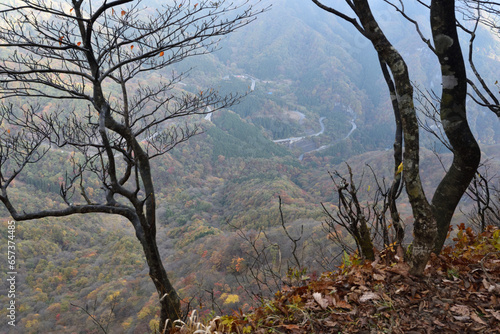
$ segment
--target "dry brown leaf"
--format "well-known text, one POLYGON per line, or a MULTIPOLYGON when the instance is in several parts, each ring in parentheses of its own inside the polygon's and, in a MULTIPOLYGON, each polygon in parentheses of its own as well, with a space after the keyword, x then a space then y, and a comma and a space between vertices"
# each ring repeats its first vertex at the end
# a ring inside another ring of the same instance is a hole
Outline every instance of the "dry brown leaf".
POLYGON ((483 278, 483 284, 484 288, 490 292, 499 291, 500 293, 500 285, 498 284, 491 283, 486 280, 486 278, 483 278))
POLYGON ((395 292, 396 294, 403 293, 407 291, 408 287, 407 285, 403 285, 399 287, 395 292))
POLYGON ((321 308, 326 309, 328 306, 328 301, 322 297, 321 293, 315 292, 317 293, 313 293, 313 297, 314 299, 318 304, 321 308))
POLYGON ((486 325, 488 324, 483 320, 474 312, 473 311, 470 315, 471 318, 475 321, 481 324, 486 325))
POLYGON ((400 262, 398 263, 392 267, 388 268, 387 271, 391 272, 407 277, 409 276, 409 265, 403 262, 400 262))
POLYGON ((468 307, 464 305, 455 305, 450 308, 450 309, 452 312, 457 314, 460 316, 454 316, 455 319, 461 321, 469 320, 470 318, 470 311, 468 307))
POLYGON ((331 327, 335 327, 339 324, 337 322, 329 321, 331 320, 327 320, 322 323, 326 326, 331 327))
POLYGON ((359 302, 365 302, 369 300, 376 300, 380 299, 380 296, 377 294, 373 292, 366 292, 359 298, 359 302))
POLYGON ((492 309, 488 309, 485 311, 488 311, 493 317, 499 321, 500 321, 500 311, 496 311, 492 309))
POLYGON ((351 310, 352 308, 352 306, 348 303, 342 300, 340 300, 336 302, 336 306, 337 308, 341 308, 351 310))
POLYGON ((491 286, 491 284, 485 279, 487 278, 483 278, 482 282, 485 289, 489 291, 491 286))
POLYGON ((284 327, 286 329, 291 330, 296 329, 300 329, 300 326, 293 324, 283 324, 282 327, 284 327))
POLYGON ((433 323, 441 327, 446 327, 446 325, 439 321, 440 320, 435 319, 434 318, 433 323))

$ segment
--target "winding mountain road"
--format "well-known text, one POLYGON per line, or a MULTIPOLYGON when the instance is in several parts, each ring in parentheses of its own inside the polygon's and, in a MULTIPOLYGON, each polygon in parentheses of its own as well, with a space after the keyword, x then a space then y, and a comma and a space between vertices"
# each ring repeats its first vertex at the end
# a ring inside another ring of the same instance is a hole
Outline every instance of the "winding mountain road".
MULTIPOLYGON (((347 140, 351 135, 357 128, 355 121, 356 120, 356 116, 352 109, 348 108, 347 112, 353 117, 350 121, 352 126, 350 130, 347 135, 331 144, 321 146, 321 147, 311 150, 305 151, 299 156, 299 160, 302 160, 305 153, 308 153, 322 150, 328 147, 341 141, 347 140)), ((324 122, 325 117, 320 117, 319 122, 322 129, 317 133, 310 135, 303 136, 299 137, 293 137, 275 140, 272 142, 279 143, 288 142, 292 144, 304 139, 312 137, 318 136, 324 133, 325 129, 324 122)))
MULTIPOLYGON (((318 148, 310 150, 305 151, 300 155, 299 160, 302 160, 305 153, 308 153, 322 150, 328 147, 341 141, 347 140, 351 135, 357 128, 355 121, 356 119, 356 115, 352 109, 348 106, 347 111, 352 117, 350 121, 352 126, 350 130, 345 137, 336 141, 332 144, 324 145, 318 148)), ((283 143, 287 142, 291 144, 295 143, 308 138, 319 136, 325 132, 325 126, 323 121, 327 118, 325 117, 320 117, 319 121, 321 129, 319 132, 309 135, 273 140, 274 143, 283 143)), ((251 81, 250 91, 254 91, 255 89, 257 79, 247 74, 241 75, 233 75, 234 77, 243 78, 249 78, 251 81)), ((208 112, 204 119, 211 121, 212 112, 211 108, 207 105, 208 112)))
POLYGON ((324 133, 325 129, 325 127, 323 121, 327 117, 322 117, 319 119, 320 127, 321 125, 321 130, 317 133, 310 135, 303 136, 299 137, 292 137, 283 139, 273 140, 273 142, 278 143, 285 142, 289 141, 287 142, 293 143, 304 139, 307 138, 318 136, 324 133))

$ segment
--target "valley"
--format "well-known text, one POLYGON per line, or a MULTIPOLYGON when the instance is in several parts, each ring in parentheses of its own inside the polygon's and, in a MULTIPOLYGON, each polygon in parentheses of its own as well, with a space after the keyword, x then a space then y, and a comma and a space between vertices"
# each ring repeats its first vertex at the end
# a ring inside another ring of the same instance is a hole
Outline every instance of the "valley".
MULTIPOLYGON (((265 298, 273 296, 281 287, 302 283, 327 271, 336 270, 345 260, 345 251, 333 237, 333 231, 325 223, 327 210, 333 212, 339 208, 338 189, 332 181, 331 173, 347 176, 350 165, 361 204, 366 211, 381 197, 375 190, 379 184, 387 187, 391 184, 394 172, 392 151, 395 128, 390 97, 374 52, 347 25, 301 0, 263 0, 259 6, 272 5, 272 9, 259 15, 255 21, 219 42, 217 52, 192 57, 131 81, 129 92, 136 92, 146 85, 165 78, 173 78, 168 93, 175 97, 207 94, 213 90, 222 96, 241 95, 239 103, 217 111, 210 105, 197 114, 171 120, 166 125, 185 125, 187 129, 199 128, 199 132, 187 141, 152 159, 150 170, 155 187, 158 250, 185 308, 196 309, 201 317, 250 311, 265 298)), ((143 252, 130 222, 117 215, 77 214, 69 217, 47 218, 20 222, 17 226, 18 264, 17 299, 19 303, 17 327, 11 333, 96 333, 100 331, 89 313, 100 323, 109 326, 108 333, 149 333, 158 320, 158 296, 150 277, 143 252)), ((54 146, 39 163, 27 165, 9 189, 9 198, 27 211, 59 209, 66 206, 60 195, 63 184, 74 170, 68 161, 80 161, 82 153, 54 146)), ((500 166, 500 124, 495 116, 469 101, 469 123, 480 143, 485 167, 479 172, 495 184, 500 166)), ((425 191, 431 195, 453 159, 433 135, 422 130, 420 166, 425 191)), ((415 86, 434 87, 436 67, 427 68, 426 48, 407 42, 415 27, 408 25, 399 31, 391 31, 391 36, 409 59, 415 86)), ((88 103, 38 99, 40 115, 75 110, 82 119, 96 117, 88 103)), ((84 201, 82 193, 104 198, 105 190, 101 181, 109 176, 95 174, 76 186, 72 199, 84 201)), ((409 243, 413 224, 413 214, 404 190, 397 202, 409 243)), ((474 202, 465 196, 453 219, 455 225, 466 221, 474 202)), ((140 135, 142 145, 149 148, 166 128, 158 128, 140 135)), ((377 12, 387 24, 401 21, 399 14, 381 5, 377 12)), ((489 80, 500 75, 497 58, 492 64, 481 58, 481 69, 489 69, 489 80)), ((489 55, 499 47, 486 39, 477 56, 489 55)), ((5 232, 10 215, 2 205, 0 224, 5 232)), ((343 242, 355 248, 352 236, 339 228, 343 242)), ((125 155, 116 149, 117 168, 124 168, 125 155)), ((113 98, 122 91, 112 83, 105 87, 113 98)), ((421 123, 439 128, 420 111, 421 123)), ((5 304, 7 294, 0 290, 0 304, 5 304)), ((162 2, 149 0, 141 4, 153 6, 162 2)), ((0 243, 6 244, 7 233, 0 235, 0 243)), ((26 101, 17 97, 15 103, 22 106, 26 101)), ((0 316, 5 317, 7 310, 3 307, 0 316)), ((11 129, 2 123, 3 132, 11 129)))

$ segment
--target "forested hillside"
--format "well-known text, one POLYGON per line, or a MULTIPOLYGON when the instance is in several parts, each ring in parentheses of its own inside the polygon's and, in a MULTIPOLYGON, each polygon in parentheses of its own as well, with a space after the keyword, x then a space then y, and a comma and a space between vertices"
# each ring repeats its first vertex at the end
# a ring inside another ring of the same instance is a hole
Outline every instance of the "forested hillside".
MULTIPOLYGON (((222 41, 218 52, 191 58, 133 82, 135 88, 166 75, 186 73, 171 89, 177 94, 199 94, 211 86, 224 94, 238 93, 247 95, 228 110, 219 110, 210 116, 196 115, 186 118, 186 123, 199 125, 203 132, 151 161, 156 190, 159 250, 170 278, 181 296, 184 307, 195 309, 201 317, 240 310, 246 312, 259 305, 259 297, 270 297, 286 283, 294 284, 335 269, 346 255, 324 222, 327 217, 323 208, 334 210, 338 204, 337 190, 328 172, 347 174, 347 164, 352 167, 362 203, 366 205, 374 200, 377 183, 390 184, 393 172, 392 147, 395 129, 389 96, 374 50, 343 22, 319 10, 309 0, 263 0, 260 6, 272 5, 271 9, 259 15, 256 20, 222 41)), ((5 329, 2 324, 0 333, 99 333, 101 324, 110 333, 147 333, 153 331, 158 322, 157 295, 131 224, 124 219, 102 214, 86 214, 60 218, 49 218, 17 223, 17 276, 16 299, 19 303, 16 328, 5 329)), ((23 204, 26 210, 60 208, 59 190, 69 166, 67 162, 79 154, 65 149, 53 148, 42 161, 30 165, 9 189, 11 201, 23 204)), ((484 153, 482 160, 490 166, 490 176, 500 168, 500 124, 495 116, 470 102, 470 123, 484 153)), ((391 36, 411 61, 415 85, 441 85, 434 75, 436 69, 424 67, 430 56, 424 46, 406 38, 415 28, 409 23, 405 29, 393 31, 391 36)), ((433 150, 437 139, 428 134, 423 136, 421 172, 428 176, 423 187, 433 191, 452 157, 438 146, 439 156, 433 150)), ((500 43, 484 32, 478 45, 479 68, 495 78, 500 78, 499 54, 500 43)), ((404 20, 388 6, 375 7, 384 24, 404 20)), ((7 244, 8 211, 2 206, 0 210, 0 243, 7 244)), ((405 224, 412 225, 412 211, 402 194, 400 213, 405 224)), ((473 201, 464 200, 456 215, 457 224, 465 221, 473 201)), ((91 179, 84 186, 88 194, 102 192, 99 181, 91 179)), ((41 100, 42 114, 56 110, 56 101, 41 100)), ((68 102, 64 107, 88 113, 87 104, 68 102)), ((4 305, 7 298, 6 285, 1 285, 0 304, 4 305)), ((344 242, 355 248, 352 238, 341 231, 344 242)), ((164 2, 151 0, 141 2, 145 6, 164 2)), ((3 306, 0 315, 5 320, 8 311, 3 306)))

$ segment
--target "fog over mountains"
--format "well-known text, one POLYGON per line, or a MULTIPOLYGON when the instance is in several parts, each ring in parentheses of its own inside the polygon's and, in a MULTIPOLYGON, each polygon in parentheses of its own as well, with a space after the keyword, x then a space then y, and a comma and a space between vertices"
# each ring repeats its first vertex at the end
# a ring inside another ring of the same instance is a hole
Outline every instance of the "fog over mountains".
MULTIPOLYGON (((328 173, 337 170, 346 175, 345 160, 353 167, 363 201, 373 200, 373 179, 366 165, 372 166, 380 178, 392 178, 392 148, 395 124, 387 87, 372 46, 349 24, 321 10, 308 0, 262 0, 255 8, 271 7, 254 21, 221 41, 219 51, 203 56, 188 58, 160 73, 165 76, 187 72, 175 86, 176 92, 199 92, 213 87, 223 93, 249 93, 240 103, 206 118, 198 115, 187 120, 199 124, 205 131, 152 162, 158 208, 158 243, 166 268, 182 298, 200 309, 201 314, 250 308, 253 298, 244 292, 258 289, 235 267, 249 265, 253 247, 247 240, 255 240, 254 245, 271 248, 274 262, 279 258, 283 277, 292 255, 290 240, 283 234, 281 212, 293 237, 303 236, 297 244, 308 270, 315 272, 334 269, 341 259, 339 247, 332 243, 322 224, 326 218, 321 205, 331 210, 337 206, 336 191, 328 173)), ((157 312, 157 295, 148 275, 147 267, 130 223, 114 216, 90 215, 24 222, 18 226, 19 301, 24 305, 19 309, 17 333, 46 333, 96 332, 96 326, 81 309, 70 304, 85 306, 102 321, 110 321, 110 333, 146 333, 157 312)), ((417 35, 414 27, 383 1, 376 1, 373 8, 382 27, 408 63, 415 86, 439 94, 441 84, 437 59, 417 35)), ((65 176, 62 168, 70 153, 60 149, 51 151, 46 160, 36 165, 29 165, 10 195, 14 200, 26 203, 27 209, 56 207, 59 202, 59 183, 65 176)), ((469 101, 469 120, 494 175, 500 165, 500 121, 490 112, 469 101)), ((500 80, 500 40, 484 28, 477 37, 475 59, 479 69, 490 83, 500 80)), ((440 162, 431 150, 436 147, 446 165, 451 158, 433 136, 423 132, 421 169, 426 189, 434 189, 443 172, 440 162)), ((422 32, 429 37, 428 13, 413 1, 405 5, 409 15, 421 23, 422 32)), ((411 208, 402 202, 400 210, 403 221, 410 225, 412 221, 411 208)), ((153 7, 166 2, 159 0, 143 0, 144 7, 153 7)), ((95 181, 87 191, 99 191, 99 183, 95 181)), ((0 304, 4 305, 5 293, 0 292, 0 304)), ((0 243, 6 242, 6 233, 0 235, 0 243)), ((464 215, 459 212, 456 219, 464 222, 464 215)), ((324 1, 336 6, 342 1, 324 1)), ((3 218, 9 214, 1 207, 3 218)), ((439 124, 428 123, 438 129, 439 124)))
MULTIPOLYGON (((296 0, 272 1, 270 10, 258 16, 256 21, 231 35, 221 43, 221 49, 209 57, 212 61, 208 64, 197 64, 193 72, 208 75, 248 75, 258 80, 257 88, 266 89, 264 82, 269 82, 268 90, 281 90, 272 97, 279 107, 266 110, 270 117, 281 118, 283 110, 304 109, 316 115, 337 119, 344 125, 336 124, 337 128, 348 127, 349 117, 342 117, 343 109, 350 107, 357 115, 361 141, 365 140, 368 149, 384 149, 392 144, 393 119, 386 85, 383 79, 373 47, 351 26, 342 20, 317 8, 312 2, 296 0), (270 87, 274 84, 281 87, 270 87)), ((436 58, 417 34, 413 25, 407 21, 391 7, 381 1, 373 4, 375 14, 387 35, 405 58, 410 69, 411 78, 419 89, 440 92, 439 64, 436 58)), ((474 55, 477 66, 491 83, 499 77, 498 63, 499 39, 483 28, 476 38, 476 50, 474 55)), ((471 100, 470 107, 471 126, 481 141, 491 144, 500 140, 500 134, 496 117, 480 109, 471 100)), ((413 3, 404 5, 409 15, 417 21, 424 35, 431 38, 427 11, 419 5, 413 3)), ((251 111, 242 112, 243 106, 235 109, 243 118, 254 119, 259 112, 257 103, 251 111)), ((260 99, 259 91, 247 99, 254 101, 260 99)), ((270 1, 263 1, 257 6, 264 7, 271 5, 270 1)), ((468 41, 465 35, 461 47, 468 48, 468 41)), ((431 145, 428 138, 423 134, 425 145, 431 145)), ((195 60, 183 64, 184 68, 194 64, 195 60)))

